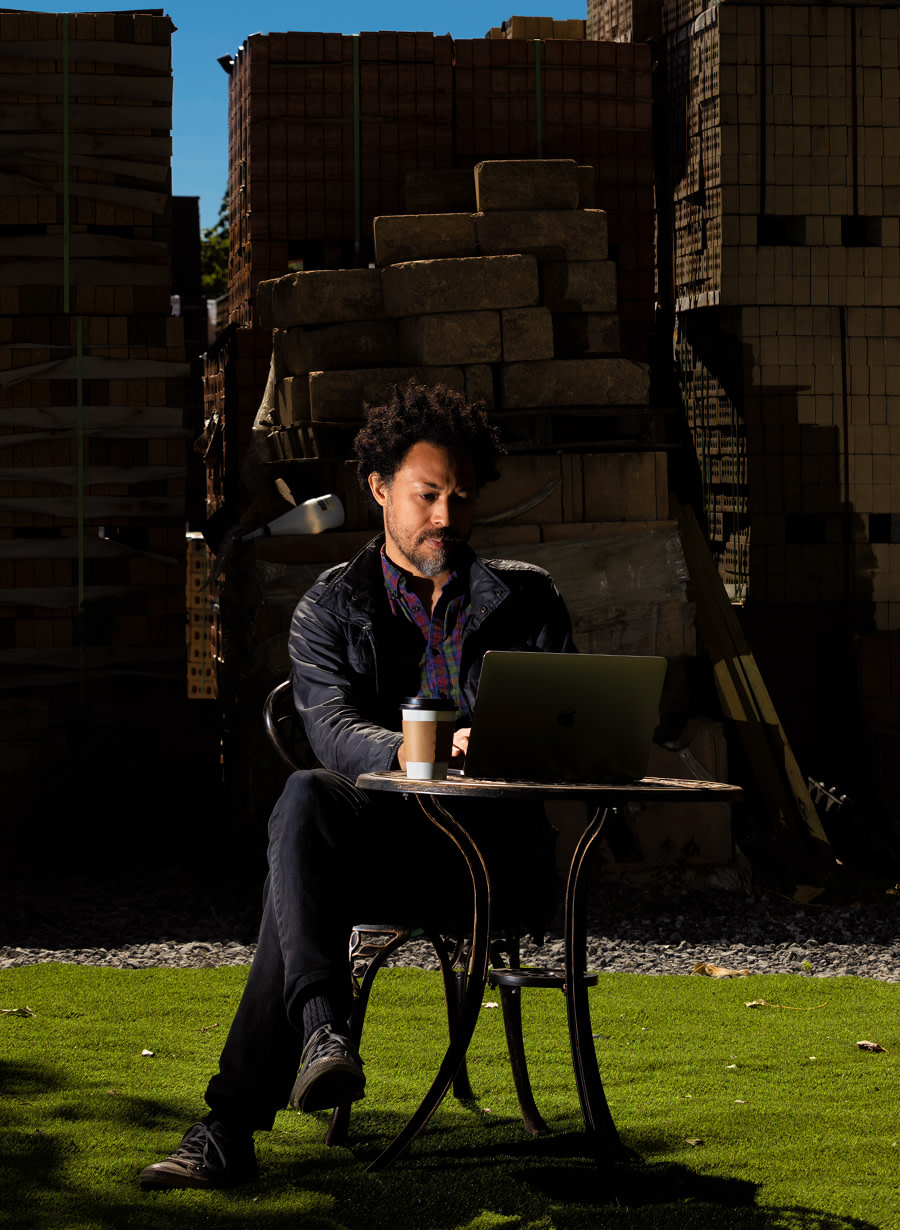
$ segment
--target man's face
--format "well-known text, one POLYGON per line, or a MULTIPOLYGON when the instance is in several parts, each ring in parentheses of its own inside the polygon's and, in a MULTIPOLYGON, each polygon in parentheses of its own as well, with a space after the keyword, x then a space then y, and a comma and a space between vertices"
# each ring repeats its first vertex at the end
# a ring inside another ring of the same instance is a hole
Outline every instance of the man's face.
POLYGON ((475 472, 471 458, 455 450, 449 450, 424 442, 418 442, 410 448, 390 483, 385 483, 379 474, 369 475, 369 484, 375 499, 383 509, 387 555, 397 564, 418 577, 439 578, 452 571, 456 552, 469 538, 474 520, 475 472))

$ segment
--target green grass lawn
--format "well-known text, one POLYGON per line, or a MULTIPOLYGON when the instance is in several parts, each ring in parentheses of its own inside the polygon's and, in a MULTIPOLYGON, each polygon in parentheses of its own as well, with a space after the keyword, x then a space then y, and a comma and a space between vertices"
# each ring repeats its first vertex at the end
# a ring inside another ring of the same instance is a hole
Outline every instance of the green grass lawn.
POLYGON ((554 1133, 541 1141, 527 1137, 518 1118, 499 1010, 484 1008, 469 1056, 475 1104, 446 1099, 424 1134, 392 1168, 375 1175, 363 1171, 415 1107, 441 1057, 445 1028, 439 976, 414 970, 384 971, 376 981, 363 1046, 369 1080, 367 1097, 353 1112, 349 1148, 326 1149, 321 1141, 328 1117, 279 1113, 274 1132, 256 1137, 262 1178, 232 1193, 174 1192, 143 1195, 136 1186, 139 1169, 170 1152, 189 1123, 206 1112, 201 1098, 247 975, 244 969, 130 971, 45 964, 0 972, 0 1010, 30 1006, 35 1016, 0 1015, 0 1222, 23 1228, 179 1230, 301 1227, 305 1230, 493 1230, 592 1230, 606 1227, 783 1230, 884 1230, 900 1226, 900 1118, 895 1081, 900 1050, 900 986, 850 978, 812 979, 786 975, 721 980, 605 974, 591 996, 598 1055, 610 1105, 624 1141, 641 1159, 618 1167, 621 1205, 609 1207, 586 1155, 570 1066, 562 996, 551 992, 524 992, 525 1034, 537 1102, 554 1133), (863 1038, 882 1044, 885 1053, 868 1053, 855 1046, 863 1038))

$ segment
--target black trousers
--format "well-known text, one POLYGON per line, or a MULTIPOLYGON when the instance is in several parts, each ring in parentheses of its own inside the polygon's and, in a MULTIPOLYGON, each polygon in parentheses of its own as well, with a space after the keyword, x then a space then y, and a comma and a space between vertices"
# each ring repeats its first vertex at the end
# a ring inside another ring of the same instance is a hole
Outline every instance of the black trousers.
MULTIPOLYGON (((288 781, 269 821, 268 867, 258 945, 244 991, 220 1058, 220 1069, 207 1086, 206 1101, 215 1114, 244 1123, 253 1130, 270 1130, 276 1111, 287 1104, 303 1045, 302 1008, 311 988, 326 985, 340 1015, 346 1018, 350 1010, 349 937, 353 922, 406 922, 447 927, 447 920, 471 918, 471 884, 464 861, 453 843, 429 823, 415 799, 394 795, 365 795, 343 776, 324 770, 295 772, 288 781)), ((554 871, 549 826, 540 818, 477 800, 467 805, 465 818, 456 806, 453 813, 475 830, 490 867, 495 901, 503 915, 535 931, 554 871)))

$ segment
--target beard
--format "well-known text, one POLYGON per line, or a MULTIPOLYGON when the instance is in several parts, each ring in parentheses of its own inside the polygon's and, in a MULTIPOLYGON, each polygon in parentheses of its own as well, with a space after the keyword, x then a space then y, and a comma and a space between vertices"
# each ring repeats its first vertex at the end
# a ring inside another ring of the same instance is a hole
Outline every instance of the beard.
POLYGON ((436 577, 452 569, 454 560, 463 544, 463 540, 451 530, 426 531, 416 536, 401 530, 389 513, 386 517, 386 528, 407 559, 422 576, 431 578, 436 577), (437 551, 424 546, 427 539, 440 539, 441 545, 437 551))

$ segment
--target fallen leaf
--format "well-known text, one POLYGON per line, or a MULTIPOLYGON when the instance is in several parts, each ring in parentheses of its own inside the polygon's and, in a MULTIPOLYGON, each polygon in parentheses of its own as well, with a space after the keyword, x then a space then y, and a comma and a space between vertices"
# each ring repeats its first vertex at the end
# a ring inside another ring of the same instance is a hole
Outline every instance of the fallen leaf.
POLYGON ((750 969, 737 970, 708 963, 697 963, 693 968, 693 974, 697 974, 717 978, 743 976, 750 975, 750 969))
POLYGON ((693 1147, 701 1146, 706 1142, 701 1138, 685 1138, 685 1143, 693 1147))
POLYGON ((736 1099, 734 1104, 746 1104, 746 1101, 741 1099, 736 1099))
POLYGON ((739 1067, 738 1066, 737 1064, 730 1064, 726 1066, 728 1070, 735 1070, 739 1067))
POLYGON ((495 1009, 499 1007, 499 1002, 484 1002, 482 1005, 483 1008, 490 1009, 495 1009))
POLYGON ((766 1006, 767 1003, 768 1002, 762 999, 750 1001, 745 1001, 745 1007, 752 1008, 756 1008, 766 1006))
POLYGON ((198 1028, 197 1032, 205 1033, 211 1030, 219 1027, 219 1023, 217 1022, 209 1026, 203 1027, 198 1028))
POLYGON ((866 1040, 857 1041, 857 1048, 871 1052, 877 1052, 886 1053, 885 1048, 874 1042, 866 1040))
POLYGON ((155 1053, 151 1050, 144 1048, 141 1053, 142 1057, 155 1057, 155 1053))
POLYGON ((24 1017, 33 1017, 37 1014, 29 1007, 25 1006, 23 1007, 0 1010, 0 1015, 14 1015, 24 1017))
POLYGON ((813 901, 825 891, 821 886, 802 884, 798 884, 793 895, 793 900, 800 904, 807 904, 813 901))

